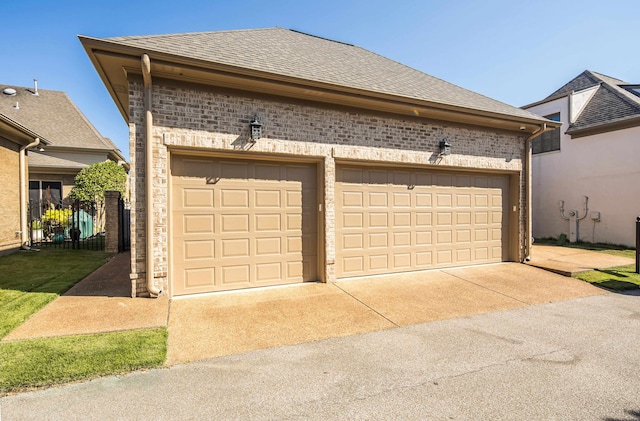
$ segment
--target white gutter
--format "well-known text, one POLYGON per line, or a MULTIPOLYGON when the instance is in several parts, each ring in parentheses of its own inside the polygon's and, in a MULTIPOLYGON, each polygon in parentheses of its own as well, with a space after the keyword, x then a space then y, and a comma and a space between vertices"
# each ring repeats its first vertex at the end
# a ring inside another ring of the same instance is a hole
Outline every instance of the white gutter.
POLYGON ((152 131, 153 127, 152 108, 152 85, 150 61, 148 54, 143 54, 141 58, 142 71, 145 91, 145 197, 146 219, 146 286, 148 291, 152 297, 157 297, 163 292, 155 286, 154 279, 154 263, 153 254, 154 250, 153 195, 153 154, 152 131))
POLYGON ((20 220, 21 242, 21 248, 29 248, 28 239, 29 241, 28 232, 27 209, 27 185, 28 179, 26 169, 26 150, 40 144, 40 139, 36 137, 33 142, 20 148, 19 153, 19 166, 20 188, 20 220))
POLYGON ((529 261, 531 258, 531 252, 533 240, 532 239, 532 171, 531 167, 532 163, 532 145, 531 140, 549 130, 546 123, 543 123, 540 128, 533 132, 526 140, 525 144, 526 152, 525 163, 526 177, 525 181, 526 199, 526 227, 525 234, 526 238, 525 261, 529 261))

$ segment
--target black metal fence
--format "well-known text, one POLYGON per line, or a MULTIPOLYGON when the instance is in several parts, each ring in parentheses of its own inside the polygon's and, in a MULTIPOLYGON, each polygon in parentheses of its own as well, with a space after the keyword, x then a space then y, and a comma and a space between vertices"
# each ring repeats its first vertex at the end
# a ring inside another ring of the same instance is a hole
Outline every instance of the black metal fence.
POLYGON ((48 201, 29 201, 28 214, 30 241, 31 247, 50 247, 80 249, 105 250, 104 215, 104 207, 102 202, 84 202, 65 200, 56 203, 48 201))
POLYGON ((119 245, 118 243, 119 252, 122 252, 130 250, 130 205, 121 198, 119 201, 119 219, 119 245))

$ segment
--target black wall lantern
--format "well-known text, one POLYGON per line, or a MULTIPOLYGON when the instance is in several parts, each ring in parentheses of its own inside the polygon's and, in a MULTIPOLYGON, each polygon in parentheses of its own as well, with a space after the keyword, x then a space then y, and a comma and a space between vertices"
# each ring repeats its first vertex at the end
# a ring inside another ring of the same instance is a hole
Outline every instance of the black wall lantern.
POLYGON ((450 143, 446 140, 444 139, 439 142, 440 154, 440 156, 445 156, 450 155, 451 151, 451 147, 450 143))
POLYGON ((251 138, 254 142, 258 139, 262 137, 262 125, 258 120, 257 116, 254 116, 250 124, 251 130, 251 138))

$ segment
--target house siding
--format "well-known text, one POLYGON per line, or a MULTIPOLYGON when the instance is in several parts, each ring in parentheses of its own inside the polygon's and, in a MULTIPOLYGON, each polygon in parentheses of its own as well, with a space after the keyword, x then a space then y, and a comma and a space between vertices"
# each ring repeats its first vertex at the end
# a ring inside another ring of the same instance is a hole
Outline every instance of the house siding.
MULTIPOLYGON (((323 195, 325 232, 322 252, 325 262, 323 277, 328 282, 335 281, 335 216, 334 191, 336 162, 387 163, 391 165, 408 165, 425 168, 468 169, 479 171, 506 171, 517 174, 520 188, 518 217, 520 232, 524 232, 524 178, 522 165, 525 151, 523 134, 432 121, 417 117, 406 117, 312 103, 188 85, 179 85, 160 80, 153 83, 153 179, 154 263, 156 283, 164 292, 168 288, 169 232, 169 153, 177 149, 220 153, 235 152, 237 158, 248 153, 263 158, 286 156, 318 160, 324 178, 323 195), (249 143, 249 122, 256 114, 263 125, 263 137, 254 144, 249 143), (452 155, 440 157, 438 142, 446 138, 452 145, 452 155)), ((141 80, 130 80, 129 93, 131 171, 132 275, 132 294, 145 296, 145 195, 144 88, 141 80)), ((518 259, 522 259, 524 235, 520 235, 518 259)))
POLYGON ((0 136, 0 195, 3 201, 2 206, 0 206, 0 233, 0 255, 16 249, 20 247, 20 185, 19 162, 19 151, 20 147, 16 144, 0 136))
POLYGON ((562 121, 560 150, 534 155, 532 162, 532 182, 533 236, 537 238, 557 237, 562 234, 569 235, 571 222, 562 218, 559 202, 564 200, 565 216, 571 211, 577 211, 580 218, 585 218, 578 222, 577 239, 586 242, 619 244, 631 247, 635 247, 635 219, 640 213, 640 186, 634 181, 640 179, 640 169, 637 158, 640 154, 640 126, 575 138, 564 133, 569 127, 569 99, 565 97, 532 107, 528 110, 541 116, 559 112, 562 121), (584 197, 588 197, 588 215, 584 213, 584 197), (592 212, 599 212, 600 220, 591 219, 592 212))

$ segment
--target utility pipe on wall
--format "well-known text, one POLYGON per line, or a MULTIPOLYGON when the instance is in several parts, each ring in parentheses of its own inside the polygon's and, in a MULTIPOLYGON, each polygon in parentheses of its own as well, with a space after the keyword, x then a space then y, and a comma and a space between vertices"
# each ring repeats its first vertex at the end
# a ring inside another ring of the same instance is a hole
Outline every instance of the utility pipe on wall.
POLYGON ((20 148, 19 153, 19 161, 20 197, 20 214, 21 248, 28 248, 28 232, 27 209, 26 202, 27 204, 27 191, 26 152, 27 150, 40 144, 40 138, 35 138, 33 142, 20 148))
POLYGON ((145 196, 146 218, 146 286, 148 291, 152 297, 156 297, 160 295, 162 291, 154 285, 154 265, 153 261, 154 247, 153 194, 153 153, 152 132, 153 128, 152 107, 152 84, 150 59, 147 54, 143 54, 141 58, 142 71, 145 91, 145 196))
POLYGON ((526 240, 525 261, 529 261, 531 259, 532 237, 532 173, 531 164, 532 166, 532 149, 531 140, 548 130, 546 123, 543 123, 538 130, 534 131, 526 140, 525 144, 526 152, 525 162, 526 172, 525 191, 526 189, 526 231, 525 229, 526 240))

